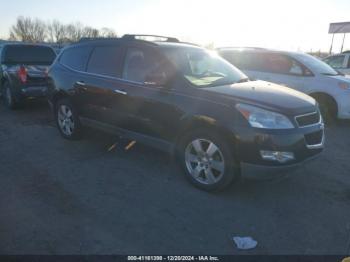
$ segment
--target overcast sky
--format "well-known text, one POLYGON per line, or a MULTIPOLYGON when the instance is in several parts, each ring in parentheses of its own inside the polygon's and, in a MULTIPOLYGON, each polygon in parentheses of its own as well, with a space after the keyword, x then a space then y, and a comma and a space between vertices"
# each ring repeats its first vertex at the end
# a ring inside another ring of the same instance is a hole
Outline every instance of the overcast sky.
MULTIPOLYGON (((212 43, 217 47, 222 46, 255 46, 276 48, 280 49, 308 51, 313 50, 329 50, 331 37, 328 33, 329 23, 336 22, 350 21, 350 0, 216 0, 212 1, 198 0, 62 0, 17 0, 13 1, 5 0, 0 0, 1 11, 0 26, 0 37, 4 38, 8 36, 9 27, 13 24, 18 16, 26 16, 35 17, 45 20, 57 19, 65 23, 78 22, 98 28, 107 27, 113 28, 120 35, 127 33, 161 34, 178 37, 183 40, 196 42, 204 45, 212 43)), ((343 35, 335 35, 335 51, 339 51, 343 35)), ((350 33, 344 47, 350 49, 350 33)))

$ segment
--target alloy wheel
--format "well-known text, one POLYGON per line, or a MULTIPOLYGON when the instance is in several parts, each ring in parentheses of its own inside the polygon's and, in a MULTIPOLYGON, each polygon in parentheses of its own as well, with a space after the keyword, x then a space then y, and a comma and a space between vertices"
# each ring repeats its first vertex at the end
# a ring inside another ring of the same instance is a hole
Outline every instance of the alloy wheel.
POLYGON ((75 126, 72 110, 66 105, 61 105, 58 110, 58 114, 57 115, 58 119, 58 123, 61 130, 65 135, 70 136, 73 134, 75 126))
POLYGON ((186 148, 185 153, 185 160, 186 166, 188 171, 195 180, 203 184, 207 185, 211 185, 217 183, 223 177, 225 170, 225 163, 223 155, 218 146, 211 141, 206 139, 196 139, 191 142, 186 148))

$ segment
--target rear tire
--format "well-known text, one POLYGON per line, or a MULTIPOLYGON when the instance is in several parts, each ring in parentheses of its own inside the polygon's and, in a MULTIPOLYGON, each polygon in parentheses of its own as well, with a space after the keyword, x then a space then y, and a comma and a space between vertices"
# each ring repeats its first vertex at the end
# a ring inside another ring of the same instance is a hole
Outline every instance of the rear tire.
POLYGON ((14 110, 19 108, 21 104, 19 102, 20 99, 14 95, 13 91, 9 82, 5 82, 4 84, 3 93, 3 97, 5 106, 9 109, 14 110))
POLYGON ((218 135, 209 131, 193 131, 185 136, 180 142, 177 148, 177 158, 189 181, 198 188, 205 191, 219 191, 226 188, 235 180, 240 177, 240 170, 238 162, 235 160, 227 141, 218 135))
POLYGON ((70 140, 77 140, 81 138, 82 134, 82 127, 79 118, 79 116, 76 110, 73 105, 69 100, 65 98, 58 101, 55 106, 55 120, 59 131, 63 138, 70 140))

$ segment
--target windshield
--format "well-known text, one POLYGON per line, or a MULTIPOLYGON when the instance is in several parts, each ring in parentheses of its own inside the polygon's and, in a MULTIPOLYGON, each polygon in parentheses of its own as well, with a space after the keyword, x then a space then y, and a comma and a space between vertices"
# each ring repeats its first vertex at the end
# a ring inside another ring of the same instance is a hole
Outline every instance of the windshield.
POLYGON ((18 45, 14 45, 12 46, 7 46, 4 50, 3 61, 7 63, 11 63, 32 64, 47 65, 51 65, 54 60, 56 56, 55 52, 49 47, 44 46, 18 45))
POLYGON ((216 54, 201 49, 193 48, 174 48, 172 49, 166 49, 165 53, 170 60, 184 76, 189 82, 198 87, 207 87, 230 84, 239 82, 248 81, 248 78, 243 73, 220 57, 216 54))
POLYGON ((301 62, 314 71, 314 72, 325 75, 329 75, 334 76, 339 75, 339 73, 327 64, 324 62, 310 55, 306 54, 298 54, 297 57, 300 61, 301 62))

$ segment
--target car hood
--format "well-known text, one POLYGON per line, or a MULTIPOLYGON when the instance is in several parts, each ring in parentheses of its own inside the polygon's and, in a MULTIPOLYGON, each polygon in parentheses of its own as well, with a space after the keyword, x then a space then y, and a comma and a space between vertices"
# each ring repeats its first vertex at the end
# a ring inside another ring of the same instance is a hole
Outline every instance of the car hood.
POLYGON ((316 101, 311 97, 303 93, 297 91, 290 88, 267 82, 263 81, 251 81, 243 83, 206 88, 207 91, 217 93, 237 101, 237 103, 242 102, 258 105, 268 108, 275 109, 278 111, 288 115, 294 115, 307 113, 315 111, 316 101))
POLYGON ((332 79, 339 80, 341 82, 345 82, 350 84, 350 75, 344 75, 346 76, 338 75, 336 76, 324 76, 324 77, 332 79))

